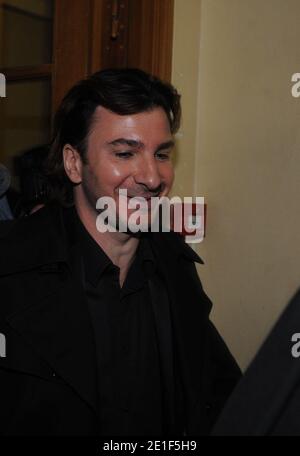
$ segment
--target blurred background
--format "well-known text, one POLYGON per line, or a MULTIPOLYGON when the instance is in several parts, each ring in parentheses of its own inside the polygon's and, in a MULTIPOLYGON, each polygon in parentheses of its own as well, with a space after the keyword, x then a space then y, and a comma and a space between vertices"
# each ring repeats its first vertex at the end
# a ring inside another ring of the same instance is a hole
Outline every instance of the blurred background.
POLYGON ((177 137, 176 164, 176 179, 172 194, 182 196, 204 196, 207 204, 206 238, 195 248, 206 264, 197 268, 205 289, 214 303, 212 318, 242 367, 247 366, 289 299, 300 285, 300 215, 298 198, 300 193, 300 100, 291 96, 291 76, 300 70, 299 48, 300 36, 300 0, 4 0, 0 0, 0 70, 7 78, 6 98, 0 98, 0 161, 11 171, 14 190, 21 191, 17 162, 25 152, 44 153, 50 139, 53 114, 66 90, 78 80, 99 69, 110 67, 138 67, 171 81, 182 94, 183 122, 177 137))

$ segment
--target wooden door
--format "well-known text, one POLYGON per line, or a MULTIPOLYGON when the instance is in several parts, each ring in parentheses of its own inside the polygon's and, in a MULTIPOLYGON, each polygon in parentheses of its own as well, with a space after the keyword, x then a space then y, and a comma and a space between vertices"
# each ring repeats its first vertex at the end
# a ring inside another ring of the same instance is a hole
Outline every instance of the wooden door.
POLYGON ((171 79, 173 20, 174 0, 56 0, 54 51, 53 73, 54 107, 56 107, 66 90, 79 80, 94 72, 104 68, 121 67, 134 67, 146 70, 166 80, 171 79))

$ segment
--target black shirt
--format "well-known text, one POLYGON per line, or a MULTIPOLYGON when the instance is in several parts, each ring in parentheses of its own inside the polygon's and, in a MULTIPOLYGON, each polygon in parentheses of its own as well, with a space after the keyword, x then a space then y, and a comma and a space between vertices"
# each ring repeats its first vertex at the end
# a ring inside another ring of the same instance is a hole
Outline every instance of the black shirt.
POLYGON ((71 219, 77 247, 76 254, 81 260, 81 276, 94 331, 97 357, 100 428, 100 435, 161 435, 167 432, 168 421, 166 403, 166 392, 163 387, 163 373, 159 352, 157 332, 148 284, 148 279, 157 274, 156 261, 146 234, 141 236, 135 257, 122 287, 119 283, 119 268, 114 264, 86 230, 74 209, 65 210, 65 217, 71 219))

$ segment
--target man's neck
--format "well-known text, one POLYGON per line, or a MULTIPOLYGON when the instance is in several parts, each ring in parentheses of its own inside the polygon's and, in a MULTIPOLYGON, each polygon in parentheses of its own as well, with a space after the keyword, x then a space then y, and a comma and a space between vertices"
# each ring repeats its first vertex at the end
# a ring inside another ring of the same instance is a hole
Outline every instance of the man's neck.
POLYGON ((96 223, 97 213, 87 208, 75 203, 75 207, 78 215, 85 228, 114 264, 120 268, 120 285, 122 286, 125 280, 128 271, 134 259, 137 248, 139 243, 139 239, 127 233, 106 231, 105 233, 101 233, 97 229, 96 223))

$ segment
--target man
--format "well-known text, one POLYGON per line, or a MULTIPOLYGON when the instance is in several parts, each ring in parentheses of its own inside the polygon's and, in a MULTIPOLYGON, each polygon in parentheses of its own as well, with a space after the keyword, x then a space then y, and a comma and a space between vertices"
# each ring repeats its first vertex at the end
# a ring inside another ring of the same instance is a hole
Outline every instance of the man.
POLYGON ((118 204, 121 190, 126 190, 129 198, 142 197, 149 203, 151 196, 166 196, 171 188, 174 176, 172 162, 173 136, 180 124, 180 98, 173 87, 139 70, 104 70, 77 84, 65 97, 56 115, 53 141, 49 159, 49 172, 57 190, 56 195, 64 205, 50 205, 18 223, 2 225, 0 238, 1 332, 6 336, 7 356, 0 359, 0 428, 4 434, 99 435, 207 435, 241 372, 209 319, 211 303, 201 287, 194 263, 202 260, 174 233, 136 233, 118 230, 123 214, 117 213, 115 231, 98 232, 96 204, 99 198, 109 197, 118 204))

